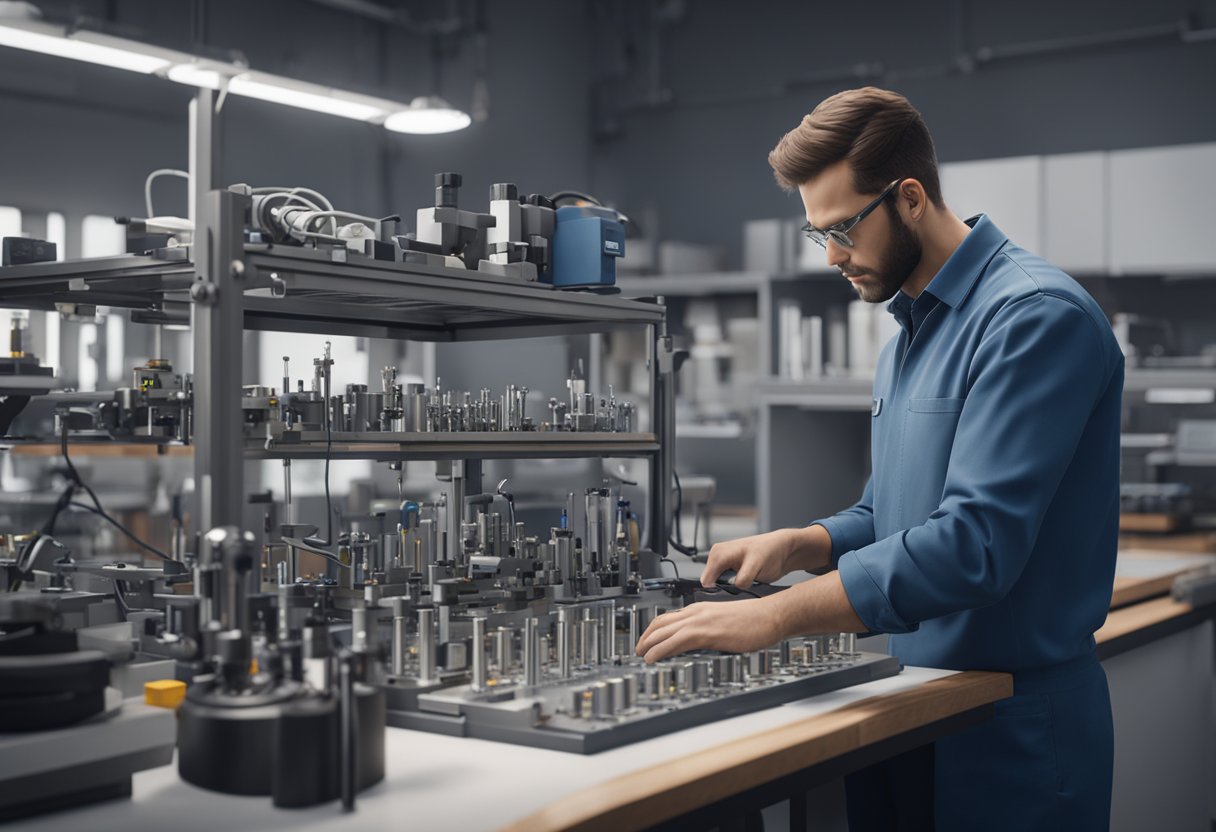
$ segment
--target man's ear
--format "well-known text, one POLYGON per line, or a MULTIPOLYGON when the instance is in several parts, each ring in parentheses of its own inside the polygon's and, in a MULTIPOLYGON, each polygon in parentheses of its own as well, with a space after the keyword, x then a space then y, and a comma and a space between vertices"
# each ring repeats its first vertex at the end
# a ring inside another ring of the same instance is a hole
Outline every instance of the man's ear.
POLYGON ((922 219, 927 209, 928 199, 923 185, 917 179, 909 178, 902 181, 896 190, 897 205, 905 212, 912 221, 918 221, 922 219))

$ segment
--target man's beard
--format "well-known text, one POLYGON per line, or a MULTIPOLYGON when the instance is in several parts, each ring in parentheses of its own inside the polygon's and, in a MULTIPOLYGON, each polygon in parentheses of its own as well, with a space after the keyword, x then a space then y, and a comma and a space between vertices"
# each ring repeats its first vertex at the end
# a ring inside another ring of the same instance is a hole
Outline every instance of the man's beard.
POLYGON ((871 303, 883 303, 892 299, 910 276, 921 260, 923 247, 915 234, 904 223, 897 212, 887 203, 886 208, 891 221, 891 237, 878 269, 862 271, 863 281, 852 283, 861 300, 871 303))

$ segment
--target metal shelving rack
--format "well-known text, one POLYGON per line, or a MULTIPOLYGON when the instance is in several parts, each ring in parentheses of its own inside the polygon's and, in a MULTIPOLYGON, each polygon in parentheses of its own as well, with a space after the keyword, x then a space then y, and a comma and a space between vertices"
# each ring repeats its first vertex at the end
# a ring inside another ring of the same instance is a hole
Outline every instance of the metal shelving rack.
POLYGON ((37 309, 102 305, 139 310, 147 321, 188 310, 193 334, 194 376, 194 456, 198 530, 242 525, 245 458, 324 457, 327 448, 323 434, 295 443, 251 443, 243 436, 240 375, 230 369, 242 367, 243 331, 248 329, 446 342, 501 339, 644 329, 649 340, 650 432, 629 434, 559 433, 366 434, 341 436, 333 445, 332 458, 463 460, 464 492, 479 493, 481 458, 648 457, 648 545, 664 556, 671 530, 668 509, 673 431, 673 352, 662 305, 590 293, 559 291, 547 285, 518 283, 458 269, 377 261, 344 252, 245 243, 250 200, 241 194, 221 188, 215 175, 217 160, 215 92, 203 89, 192 102, 192 172, 196 186, 193 244, 156 257, 131 255, 0 268, 0 306, 37 309))

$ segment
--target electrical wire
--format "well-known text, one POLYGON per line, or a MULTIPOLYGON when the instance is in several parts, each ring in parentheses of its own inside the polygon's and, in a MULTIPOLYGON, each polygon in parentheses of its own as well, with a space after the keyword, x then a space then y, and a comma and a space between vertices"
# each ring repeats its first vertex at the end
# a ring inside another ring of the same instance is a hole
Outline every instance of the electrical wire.
POLYGON ((747 594, 754 598, 760 598, 761 596, 755 592, 749 589, 732 585, 717 584, 714 586, 701 589, 700 591, 708 593, 715 593, 720 592, 731 595, 747 594))
POLYGON ((69 505, 90 511, 100 516, 116 528, 137 545, 166 561, 173 560, 170 556, 140 539, 107 513, 102 506, 98 497, 89 485, 84 482, 70 457, 68 447, 68 432, 66 422, 61 432, 61 450, 64 461, 68 468, 70 480, 69 487, 65 492, 67 499, 60 498, 64 506, 57 505, 56 510, 51 519, 51 528, 62 508, 69 505), (71 502, 71 497, 76 486, 82 489, 89 495, 93 503, 92 508, 84 503, 71 502))
POLYGON ((683 494, 678 474, 673 467, 672 474, 677 493, 676 504, 673 510, 673 530, 668 542, 670 546, 679 552, 691 558, 695 558, 698 553, 695 544, 695 537, 692 546, 685 546, 682 542, 680 529, 683 494))
POLYGON ((135 544, 149 552, 167 561, 173 561, 172 557, 152 545, 145 542, 136 536, 124 526, 107 513, 85 503, 72 501, 69 506, 96 514, 109 523, 135 544))
POLYGON ((333 210, 334 206, 324 195, 313 189, 300 186, 260 186, 251 189, 251 194, 285 194, 291 196, 295 196, 301 194, 311 195, 317 203, 321 204, 328 210, 333 210))
POLYGON ((151 189, 153 181, 162 176, 175 176, 190 181, 190 175, 187 171, 165 168, 152 171, 146 178, 144 187, 146 214, 148 218, 154 216, 151 189))
POLYGON ((332 453, 332 414, 328 414, 326 420, 326 449, 324 471, 324 489, 326 504, 327 534, 324 540, 319 539, 315 536, 304 539, 304 542, 322 548, 327 548, 334 544, 333 525, 333 514, 330 487, 330 465, 332 453))

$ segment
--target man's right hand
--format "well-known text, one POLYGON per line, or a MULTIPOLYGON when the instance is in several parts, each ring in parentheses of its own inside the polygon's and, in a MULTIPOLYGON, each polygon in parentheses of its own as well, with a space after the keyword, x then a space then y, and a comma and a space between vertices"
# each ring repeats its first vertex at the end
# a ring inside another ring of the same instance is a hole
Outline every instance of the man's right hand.
POLYGON ((827 567, 831 562, 831 538, 826 529, 818 524, 802 528, 784 529, 716 544, 711 548, 701 579, 702 586, 712 587, 723 572, 729 569, 736 571, 735 586, 747 589, 755 580, 770 583, 795 570, 813 571, 827 567))

